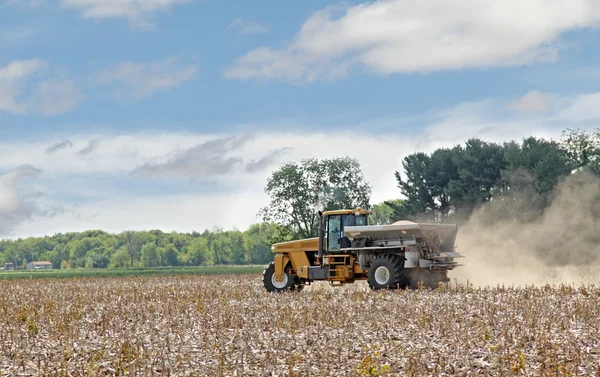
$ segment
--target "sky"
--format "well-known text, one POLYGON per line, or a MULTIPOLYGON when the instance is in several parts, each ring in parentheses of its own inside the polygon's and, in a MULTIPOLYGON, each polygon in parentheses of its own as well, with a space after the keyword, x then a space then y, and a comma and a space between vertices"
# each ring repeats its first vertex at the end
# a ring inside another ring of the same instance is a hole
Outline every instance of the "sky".
POLYGON ((187 232, 218 228, 243 230, 260 219, 256 213, 270 201, 264 190, 269 175, 283 163, 310 157, 325 158, 348 156, 357 158, 372 189, 371 203, 401 197, 394 175, 407 154, 464 143, 471 136, 498 143, 530 136, 559 139, 564 128, 593 130, 600 122, 600 0, 507 0, 500 2, 465 0, 296 1, 132 0, 0 0, 0 238, 15 238, 96 229, 112 232, 151 229, 187 232))

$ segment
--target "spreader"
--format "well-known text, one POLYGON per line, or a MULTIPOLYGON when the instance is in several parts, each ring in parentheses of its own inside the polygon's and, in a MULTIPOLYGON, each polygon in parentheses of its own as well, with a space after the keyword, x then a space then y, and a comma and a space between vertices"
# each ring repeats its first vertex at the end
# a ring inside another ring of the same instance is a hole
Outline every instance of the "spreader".
POLYGON ((318 237, 273 244, 274 259, 263 272, 263 282, 266 290, 272 292, 299 290, 315 281, 327 281, 334 286, 352 283, 358 280, 367 280, 371 289, 402 289, 419 287, 419 283, 432 288, 437 288, 442 283, 448 282, 447 272, 460 265, 454 260, 463 256, 454 250, 458 228, 456 224, 417 223, 408 221, 400 221, 385 225, 368 225, 368 218, 371 211, 359 208, 352 210, 343 210, 319 212, 319 230, 318 237))

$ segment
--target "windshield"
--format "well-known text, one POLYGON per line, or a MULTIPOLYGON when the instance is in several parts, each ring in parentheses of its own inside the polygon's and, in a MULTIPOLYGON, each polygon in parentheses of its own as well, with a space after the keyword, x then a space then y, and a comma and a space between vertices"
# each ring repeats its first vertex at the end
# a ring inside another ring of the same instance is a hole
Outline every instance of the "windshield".
POLYGON ((341 239, 345 237, 344 227, 349 226, 362 226, 367 225, 367 215, 360 215, 356 216, 352 213, 347 215, 340 215, 330 216, 328 220, 327 231, 327 250, 330 251, 340 250, 341 244, 341 239))

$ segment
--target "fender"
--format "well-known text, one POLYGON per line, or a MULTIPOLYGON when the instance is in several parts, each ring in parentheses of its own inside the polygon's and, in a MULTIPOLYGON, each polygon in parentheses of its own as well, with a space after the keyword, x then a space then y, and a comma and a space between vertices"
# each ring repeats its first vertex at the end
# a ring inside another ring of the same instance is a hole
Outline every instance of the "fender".
POLYGON ((277 254, 276 254, 274 258, 275 274, 275 279, 278 283, 279 282, 283 281, 284 267, 289 263, 290 259, 288 255, 279 253, 277 254))

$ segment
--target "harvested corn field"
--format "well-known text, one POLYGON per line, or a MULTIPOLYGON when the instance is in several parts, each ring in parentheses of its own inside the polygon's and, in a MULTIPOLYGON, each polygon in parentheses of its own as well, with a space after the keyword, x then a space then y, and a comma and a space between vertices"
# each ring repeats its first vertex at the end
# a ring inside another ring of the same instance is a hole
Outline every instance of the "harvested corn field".
POLYGON ((87 375, 255 376, 450 375, 561 375, 597 375, 599 371, 600 330, 599 287, 566 285, 517 288, 478 288, 462 285, 435 290, 399 291, 371 291, 362 283, 333 289, 324 284, 309 286, 299 293, 269 294, 264 291, 259 275, 243 275, 154 277, 61 280, 0 281, 1 376, 36 375, 87 375))

